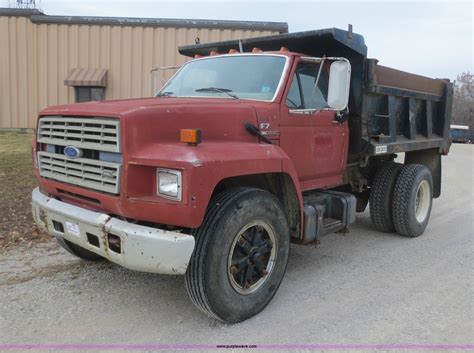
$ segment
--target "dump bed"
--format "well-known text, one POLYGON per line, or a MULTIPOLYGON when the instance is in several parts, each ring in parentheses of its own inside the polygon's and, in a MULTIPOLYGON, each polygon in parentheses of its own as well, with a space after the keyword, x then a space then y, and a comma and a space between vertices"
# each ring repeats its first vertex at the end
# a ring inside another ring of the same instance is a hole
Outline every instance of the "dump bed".
POLYGON ((451 117, 452 93, 452 84, 447 80, 429 78, 378 65, 377 60, 373 59, 366 59, 366 75, 361 118, 362 122, 368 129, 368 133, 362 134, 365 138, 369 135, 370 139, 370 147, 369 154, 391 153, 433 148, 440 148, 440 152, 447 153, 449 146, 449 129, 451 117))
POLYGON ((178 49, 181 54, 192 57, 196 55, 209 55, 211 51, 226 53, 231 49, 249 52, 255 47, 265 51, 276 51, 285 46, 291 51, 311 56, 343 56, 350 60, 352 68, 349 104, 349 121, 350 135, 349 162, 366 160, 371 156, 434 148, 438 148, 441 153, 447 153, 449 146, 449 133, 452 99, 452 85, 447 79, 434 79, 404 72, 379 65, 377 60, 367 58, 367 48, 362 35, 335 28, 254 38, 184 46, 178 49))

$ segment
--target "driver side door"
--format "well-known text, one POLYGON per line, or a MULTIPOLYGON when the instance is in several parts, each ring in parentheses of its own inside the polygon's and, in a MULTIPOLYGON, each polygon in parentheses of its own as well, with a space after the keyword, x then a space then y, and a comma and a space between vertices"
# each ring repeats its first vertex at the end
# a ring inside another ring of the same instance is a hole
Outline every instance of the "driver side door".
POLYGON ((342 175, 346 165, 348 142, 348 122, 340 123, 335 119, 336 111, 328 110, 327 102, 330 62, 324 62, 306 61, 299 59, 294 65, 291 75, 291 84, 287 86, 281 106, 280 145, 292 160, 295 167, 303 190, 334 186, 342 183, 342 175))

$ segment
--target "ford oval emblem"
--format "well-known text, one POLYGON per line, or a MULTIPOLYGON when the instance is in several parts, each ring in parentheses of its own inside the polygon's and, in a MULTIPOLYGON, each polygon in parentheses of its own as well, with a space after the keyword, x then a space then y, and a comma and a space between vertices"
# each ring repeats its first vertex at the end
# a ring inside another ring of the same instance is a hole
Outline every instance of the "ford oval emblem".
POLYGON ((69 158, 72 159, 74 159, 82 157, 83 153, 84 152, 80 149, 76 147, 72 146, 66 146, 64 149, 64 155, 69 158))

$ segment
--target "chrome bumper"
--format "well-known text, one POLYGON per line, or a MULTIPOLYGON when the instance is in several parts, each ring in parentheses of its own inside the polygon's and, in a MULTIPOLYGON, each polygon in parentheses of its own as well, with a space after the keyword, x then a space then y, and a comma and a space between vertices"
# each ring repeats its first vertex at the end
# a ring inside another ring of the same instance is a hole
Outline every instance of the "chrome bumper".
POLYGON ((164 274, 185 274, 195 243, 193 236, 176 232, 167 231, 126 222, 101 213, 91 211, 45 196, 36 187, 32 194, 32 208, 34 220, 39 227, 53 236, 63 238, 81 247, 97 254, 111 261, 131 270, 164 274), (119 247, 111 245, 110 234, 117 245, 117 237, 121 238, 119 247))

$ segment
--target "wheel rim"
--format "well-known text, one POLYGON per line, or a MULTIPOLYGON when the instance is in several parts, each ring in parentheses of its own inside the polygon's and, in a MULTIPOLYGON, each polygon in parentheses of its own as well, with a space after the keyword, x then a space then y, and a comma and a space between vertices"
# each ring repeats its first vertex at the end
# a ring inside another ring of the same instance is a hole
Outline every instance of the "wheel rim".
POLYGON ((425 220, 428 214, 430 206, 431 201, 430 192, 430 188, 429 183, 424 179, 418 186, 416 194, 416 198, 414 207, 415 209, 415 215, 417 222, 421 223, 425 220))
POLYGON ((231 285, 238 293, 246 295, 254 292, 263 285, 270 276, 273 270, 276 258, 276 237, 272 227, 267 223, 261 220, 251 222, 246 225, 239 231, 232 244, 228 258, 228 275, 231 285))

